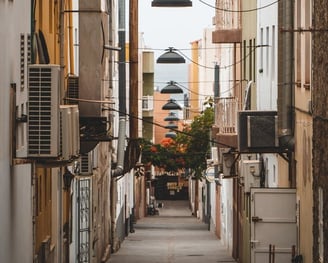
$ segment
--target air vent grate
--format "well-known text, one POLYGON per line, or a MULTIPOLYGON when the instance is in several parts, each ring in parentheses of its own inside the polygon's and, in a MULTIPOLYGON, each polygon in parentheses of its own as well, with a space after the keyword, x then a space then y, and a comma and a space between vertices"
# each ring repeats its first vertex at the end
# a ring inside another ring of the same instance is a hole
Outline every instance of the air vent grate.
POLYGON ((28 82, 29 86, 28 95, 28 156, 58 156, 58 110, 59 106, 58 101, 58 80, 59 66, 30 66, 28 70, 28 82))

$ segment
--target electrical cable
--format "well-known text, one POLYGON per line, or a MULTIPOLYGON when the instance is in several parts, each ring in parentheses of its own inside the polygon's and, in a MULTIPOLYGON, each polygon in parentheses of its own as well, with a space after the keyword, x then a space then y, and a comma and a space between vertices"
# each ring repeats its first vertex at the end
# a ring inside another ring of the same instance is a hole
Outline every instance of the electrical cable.
POLYGON ((233 10, 222 8, 217 7, 210 4, 202 0, 200 0, 198 1, 205 5, 217 10, 225 12, 238 13, 244 13, 256 11, 267 8, 271 6, 280 2, 282 0, 278 0, 263 6, 251 9, 243 10, 233 10))
MULTIPOLYGON (((134 118, 159 127, 166 129, 165 126, 146 119, 147 118, 141 118, 125 112, 120 112, 122 111, 112 108, 108 107, 107 110, 113 111, 118 113, 123 114, 131 118, 134 118)), ((98 100, 82 99, 72 98, 66 97, 65 100, 78 101, 76 102, 82 101, 80 102, 95 103, 104 103, 108 104, 110 102, 106 101, 98 100)), ((234 148, 234 146, 215 141, 215 140, 210 139, 206 141, 213 143, 214 144, 221 145, 228 148, 234 148)), ((195 136, 187 132, 178 130, 179 129, 171 129, 172 131, 186 135, 192 137, 194 137, 195 136)))

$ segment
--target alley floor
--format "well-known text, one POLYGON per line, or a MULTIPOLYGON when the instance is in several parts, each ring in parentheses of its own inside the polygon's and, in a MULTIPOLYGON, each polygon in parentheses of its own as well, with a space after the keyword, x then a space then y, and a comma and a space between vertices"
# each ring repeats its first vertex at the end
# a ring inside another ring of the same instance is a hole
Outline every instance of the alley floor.
POLYGON ((124 241, 119 251, 111 256, 109 263, 201 263, 227 263, 235 262, 229 254, 227 250, 212 232, 208 231, 208 226, 193 216, 192 216, 188 205, 188 201, 163 201, 164 207, 159 209, 159 215, 149 216, 136 222, 135 227, 135 233, 130 234, 124 241))

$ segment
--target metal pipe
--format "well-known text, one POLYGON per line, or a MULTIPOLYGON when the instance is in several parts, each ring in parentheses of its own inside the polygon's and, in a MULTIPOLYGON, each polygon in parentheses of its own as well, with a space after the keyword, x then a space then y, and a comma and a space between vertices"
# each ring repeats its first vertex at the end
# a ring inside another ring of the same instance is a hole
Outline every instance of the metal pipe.
MULTIPOLYGON (((280 144, 283 148, 294 149, 294 142, 293 127, 292 123, 293 119, 293 70, 293 32, 285 32, 280 34, 279 43, 279 51, 278 62, 281 67, 279 67, 278 78, 278 133, 280 144)), ((293 28, 293 1, 283 1, 279 3, 279 26, 285 28, 293 28)))
POLYGON ((117 164, 116 168, 112 172, 112 177, 117 177, 123 175, 124 171, 124 154, 126 126, 126 67, 125 60, 126 62, 125 45, 125 1, 119 1, 119 7, 118 11, 119 15, 119 45, 121 49, 119 55, 119 115, 119 129, 117 151, 117 164))

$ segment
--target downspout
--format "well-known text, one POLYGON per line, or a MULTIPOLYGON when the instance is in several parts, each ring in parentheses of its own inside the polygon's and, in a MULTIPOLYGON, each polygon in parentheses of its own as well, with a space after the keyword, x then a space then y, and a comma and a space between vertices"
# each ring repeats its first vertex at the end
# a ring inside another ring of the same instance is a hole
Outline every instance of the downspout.
MULTIPOLYGON (((70 74, 74 74, 75 72, 74 58, 73 53, 74 53, 73 48, 73 17, 72 19, 73 14, 71 11, 68 16, 68 20, 69 25, 68 29, 69 33, 69 69, 68 73, 70 74)), ((69 9, 70 10, 72 10, 72 1, 68 1, 69 9)))
POLYGON ((294 138, 292 121, 293 121, 293 68, 294 68, 293 61, 294 61, 293 54, 293 18, 294 12, 293 1, 282 1, 279 3, 278 22, 280 28, 286 29, 285 31, 280 33, 279 42, 279 48, 278 65, 283 65, 279 67, 278 76, 278 133, 280 146, 286 149, 293 150, 294 148, 294 138))
POLYGON ((119 1, 119 5, 118 9, 119 15, 119 27, 118 31, 119 39, 119 46, 121 49, 119 55, 119 129, 117 151, 117 164, 116 168, 112 170, 112 177, 118 177, 123 175, 124 167, 124 154, 126 126, 126 67, 125 60, 126 62, 125 41, 125 0, 123 1, 119 1))
POLYGON ((125 34, 125 0, 121 0, 118 7, 119 19, 119 27, 118 32, 120 52, 119 53, 119 129, 117 149, 117 163, 116 168, 111 171, 112 180, 111 183, 111 246, 111 250, 113 253, 117 251, 119 247, 119 243, 118 238, 116 232, 116 216, 117 182, 117 177, 122 177, 124 174, 124 150, 125 146, 126 124, 126 69, 125 34))

